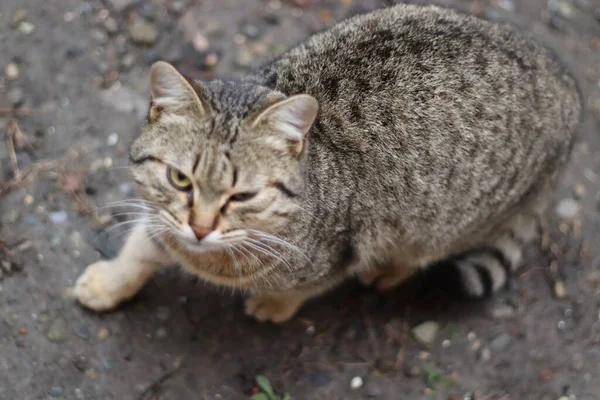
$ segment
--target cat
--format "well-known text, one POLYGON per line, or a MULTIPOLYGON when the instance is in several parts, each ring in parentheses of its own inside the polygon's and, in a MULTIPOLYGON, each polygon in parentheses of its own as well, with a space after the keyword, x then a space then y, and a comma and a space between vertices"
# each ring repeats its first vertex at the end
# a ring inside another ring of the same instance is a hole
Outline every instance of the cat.
POLYGON ((135 295, 156 270, 175 263, 206 281, 247 292, 245 312, 261 321, 283 322, 291 318, 305 301, 324 292, 351 275, 382 290, 391 289, 425 266, 449 258, 467 296, 479 298, 500 290, 522 259, 521 247, 536 234, 536 216, 543 210, 570 155, 582 111, 582 99, 575 80, 550 51, 508 25, 497 24, 433 6, 399 5, 347 19, 316 35, 239 81, 214 80, 207 82, 187 80, 172 66, 160 60, 151 67, 151 100, 147 121, 131 147, 132 176, 139 189, 144 220, 134 229, 117 258, 91 264, 77 281, 73 293, 82 305, 98 311, 109 310, 135 295))

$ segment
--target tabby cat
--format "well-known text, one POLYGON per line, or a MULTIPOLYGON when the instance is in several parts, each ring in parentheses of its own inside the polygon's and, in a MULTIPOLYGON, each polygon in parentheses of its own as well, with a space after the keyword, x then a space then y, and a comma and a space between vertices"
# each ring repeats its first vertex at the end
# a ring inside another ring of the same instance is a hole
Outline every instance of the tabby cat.
POLYGON ((241 81, 190 81, 165 62, 157 62, 151 69, 151 102, 147 122, 131 147, 132 174, 141 194, 144 221, 135 228, 116 259, 91 264, 75 284, 74 294, 81 303, 94 310, 108 310, 134 295, 159 268, 175 263, 213 284, 242 289, 247 294, 246 313, 262 321, 282 322, 292 317, 303 303, 352 275, 383 290, 396 286, 420 268, 450 258, 467 295, 480 298, 500 289, 521 260, 521 246, 535 234, 535 218, 543 209, 571 151, 582 108, 575 80, 548 50, 512 28, 431 6, 400 5, 348 19, 310 38, 241 81))

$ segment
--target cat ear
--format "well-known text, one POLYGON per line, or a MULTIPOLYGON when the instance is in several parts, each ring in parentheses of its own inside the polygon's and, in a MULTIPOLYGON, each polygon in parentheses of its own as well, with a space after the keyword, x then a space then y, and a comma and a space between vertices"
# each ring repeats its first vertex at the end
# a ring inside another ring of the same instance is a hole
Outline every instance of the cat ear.
POLYGON ((252 127, 256 127, 260 124, 267 124, 273 132, 272 140, 274 144, 284 145, 291 148, 296 155, 301 153, 307 134, 311 127, 317 115, 319 107, 318 101, 312 96, 305 94, 300 94, 285 99, 273 104, 259 114, 252 123, 252 127))
POLYGON ((206 114, 207 108, 202 102, 196 92, 188 81, 171 65, 163 61, 158 61, 152 65, 150 75, 150 83, 152 102, 150 113, 151 121, 159 117, 160 113, 175 114, 181 114, 190 109, 198 112, 201 116, 206 114))

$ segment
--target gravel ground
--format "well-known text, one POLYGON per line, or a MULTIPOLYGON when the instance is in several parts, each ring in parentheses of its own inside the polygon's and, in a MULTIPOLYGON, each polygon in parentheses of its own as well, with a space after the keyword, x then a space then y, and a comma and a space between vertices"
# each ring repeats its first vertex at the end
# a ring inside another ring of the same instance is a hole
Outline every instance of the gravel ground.
POLYGON ((595 0, 444 0, 442 4, 494 19, 508 19, 529 30, 563 56, 579 78, 586 97, 586 117, 572 163, 544 219, 542 240, 528 248, 526 268, 518 276, 516 287, 485 303, 469 304, 453 302, 418 280, 384 297, 352 282, 308 304, 294 320, 281 326, 256 323, 243 315, 240 298, 225 290, 216 290, 175 271, 156 277, 137 298, 115 312, 99 316, 81 309, 68 297, 68 289, 87 264, 116 253, 125 231, 114 225, 125 220, 119 211, 101 206, 134 196, 127 172, 127 149, 148 104, 148 69, 154 60, 167 59, 193 78, 240 75, 259 62, 348 15, 385 5, 383 1, 333 0, 162 0, 144 1, 122 0, 47 0, 2 0, 0 6, 0 128, 8 142, 0 150, 0 400, 48 399, 145 400, 172 399, 248 399, 256 391, 255 376, 266 375, 278 393, 289 392, 294 399, 388 399, 587 400, 600 399, 600 145, 600 4, 595 0), (15 175, 14 160, 20 169, 15 175))

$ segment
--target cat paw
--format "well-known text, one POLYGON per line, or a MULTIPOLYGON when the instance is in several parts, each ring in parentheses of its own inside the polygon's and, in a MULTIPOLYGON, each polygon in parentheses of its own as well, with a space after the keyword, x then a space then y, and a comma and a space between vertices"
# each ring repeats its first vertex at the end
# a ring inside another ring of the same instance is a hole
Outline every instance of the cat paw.
POLYGON ((413 271, 407 268, 401 268, 381 267, 367 270, 358 274, 359 281, 364 285, 369 287, 373 286, 380 291, 387 291, 399 285, 409 277, 412 275, 413 271))
POLYGON ((110 262, 105 261, 101 261, 88 266, 83 274, 78 278, 73 289, 73 294, 77 301, 86 307, 96 311, 107 311, 113 309, 121 302, 127 298, 122 288, 116 281, 115 270, 117 266, 110 262))
POLYGON ((246 299, 245 304, 245 310, 246 314, 262 322, 267 321, 271 321, 277 323, 281 323, 290 319, 298 310, 302 302, 287 296, 283 297, 254 295, 246 299))

